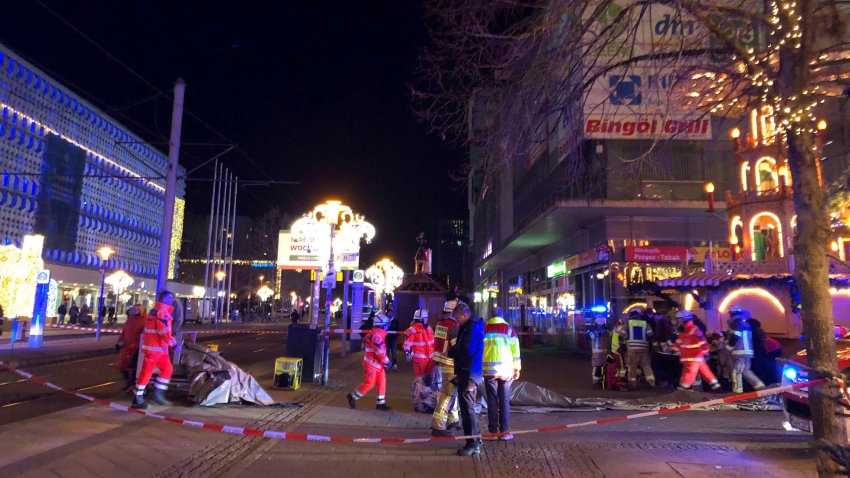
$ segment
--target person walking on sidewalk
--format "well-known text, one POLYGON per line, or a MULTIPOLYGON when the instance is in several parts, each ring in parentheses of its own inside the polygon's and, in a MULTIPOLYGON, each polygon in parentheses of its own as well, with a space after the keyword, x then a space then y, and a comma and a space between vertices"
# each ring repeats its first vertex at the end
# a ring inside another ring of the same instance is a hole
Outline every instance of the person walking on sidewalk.
POLYGON ((688 311, 681 311, 676 314, 683 331, 678 336, 673 349, 679 353, 683 369, 679 386, 679 390, 690 390, 698 374, 708 382, 712 390, 720 389, 719 382, 706 363, 705 358, 709 351, 709 347, 704 335, 694 322, 694 315, 688 311))
POLYGON ((364 354, 363 361, 364 377, 360 385, 347 396, 348 404, 352 409, 356 409, 356 402, 373 388, 377 387, 377 393, 376 410, 389 411, 390 407, 386 405, 386 375, 385 368, 392 366, 386 351, 386 329, 389 324, 389 318, 382 313, 378 313, 373 320, 373 329, 367 333, 364 339, 364 354))
POLYGON ((412 325, 404 332, 405 338, 403 346, 407 361, 412 361, 413 365, 413 371, 416 378, 426 375, 430 370, 431 359, 434 349, 434 335, 432 330, 427 324, 429 315, 427 309, 419 309, 414 312, 412 325))
POLYGON ((154 383, 154 401, 161 405, 172 405, 164 396, 173 373, 173 368, 169 354, 169 347, 176 347, 176 341, 172 336, 172 316, 174 296, 169 290, 163 290, 159 293, 157 302, 145 320, 143 329, 141 351, 143 355, 143 364, 137 380, 132 408, 141 409, 146 409, 147 405, 144 400, 145 390, 156 367, 160 372, 154 383))
POLYGON ((751 369, 751 364, 753 356, 753 336, 751 327, 748 321, 749 312, 738 306, 734 306, 729 309, 730 319, 728 323, 730 331, 726 347, 731 352, 732 360, 732 370, 731 379, 734 393, 743 393, 743 380, 747 381, 756 391, 762 389, 766 386, 751 369))
POLYGON ((501 433, 498 439, 509 440, 514 437, 509 433, 510 413, 510 391, 512 381, 519 378, 521 367, 520 348, 518 336, 512 327, 502 317, 502 308, 493 306, 490 319, 484 324, 483 376, 485 381, 488 418, 488 429, 490 433, 501 433))
POLYGON ((625 341, 626 349, 626 363, 628 371, 628 386, 630 390, 637 390, 638 368, 642 370, 645 379, 651 388, 655 388, 655 378, 652 366, 649 348, 650 342, 653 338, 653 330, 637 308, 629 312, 628 320, 622 322, 615 332, 625 341))
POLYGON ((457 389, 455 382, 454 360, 450 355, 450 351, 456 344, 459 327, 458 321, 453 315, 453 310, 458 304, 458 300, 450 300, 444 303, 444 318, 438 323, 434 333, 434 351, 432 356, 433 366, 439 367, 442 383, 440 396, 432 417, 432 426, 431 435, 437 437, 453 436, 451 430, 460 428, 460 422, 457 395, 457 389))
POLYGON ((120 372, 127 382, 127 391, 134 385, 135 373, 135 367, 139 350, 141 335, 145 326, 145 319, 140 306, 136 305, 129 308, 127 312, 127 319, 124 325, 116 343, 116 347, 119 352, 115 365, 116 369, 120 372))
POLYGON ((385 313, 389 320, 388 333, 386 339, 387 350, 388 356, 392 364, 392 370, 398 370, 397 359, 397 341, 399 333, 399 322, 392 309, 387 309, 385 313))
MULTIPOLYGON (((483 381, 484 322, 481 318, 473 315, 467 303, 459 302, 452 314, 457 320, 459 325, 457 341, 450 354, 454 360, 455 378, 458 392, 459 406, 463 430, 466 436, 480 435, 477 414, 475 410, 478 388, 483 381)), ((457 451, 458 456, 468 456, 480 454, 481 442, 480 438, 467 439, 466 445, 457 451)))

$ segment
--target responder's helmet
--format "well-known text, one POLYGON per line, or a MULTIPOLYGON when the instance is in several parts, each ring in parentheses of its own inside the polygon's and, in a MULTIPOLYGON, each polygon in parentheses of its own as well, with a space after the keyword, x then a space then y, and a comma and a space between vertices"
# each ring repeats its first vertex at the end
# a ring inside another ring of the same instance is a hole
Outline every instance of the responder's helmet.
POLYGON ((684 322, 690 321, 694 319, 694 318, 693 314, 689 311, 678 311, 676 315, 677 319, 684 322))
POLYGON ((742 317, 746 311, 746 310, 739 306, 733 306, 729 308, 729 313, 730 317, 734 318, 735 317, 742 317))
POLYGON ((443 309, 443 312, 449 313, 453 312, 454 308, 457 306, 458 302, 456 299, 452 299, 445 302, 443 309))
POLYGON ((419 309, 415 311, 413 316, 413 320, 418 320, 423 322, 427 322, 429 317, 429 313, 427 309, 419 309))
POLYGON ((640 309, 635 308, 630 311, 629 314, 630 317, 639 317, 641 314, 642 313, 640 309))
POLYGON ((380 312, 374 316, 373 321, 373 328, 377 328, 386 329, 389 325, 390 320, 384 313, 380 312))

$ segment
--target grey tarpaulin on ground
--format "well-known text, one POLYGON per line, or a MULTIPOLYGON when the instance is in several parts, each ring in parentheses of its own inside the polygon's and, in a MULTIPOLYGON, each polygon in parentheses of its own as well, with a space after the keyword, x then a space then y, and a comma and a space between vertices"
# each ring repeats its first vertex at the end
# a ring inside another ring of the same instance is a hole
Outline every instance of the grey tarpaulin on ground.
MULTIPOLYGON (((699 392, 679 391, 672 391, 668 394, 630 400, 624 392, 624 398, 581 398, 573 399, 528 382, 515 382, 512 387, 511 394, 511 405, 519 407, 530 407, 529 411, 552 409, 597 409, 634 411, 666 409, 693 403, 705 397, 716 397, 716 394, 704 394, 699 392)), ((714 410, 741 410, 748 411, 783 410, 778 396, 769 396, 740 402, 720 404, 707 409, 714 410)))
POLYGON ((206 406, 229 403, 238 403, 243 401, 263 405, 272 405, 276 403, 252 376, 232 363, 224 359, 216 352, 206 347, 191 343, 185 343, 180 364, 187 369, 190 384, 189 389, 189 398, 196 403, 206 406))

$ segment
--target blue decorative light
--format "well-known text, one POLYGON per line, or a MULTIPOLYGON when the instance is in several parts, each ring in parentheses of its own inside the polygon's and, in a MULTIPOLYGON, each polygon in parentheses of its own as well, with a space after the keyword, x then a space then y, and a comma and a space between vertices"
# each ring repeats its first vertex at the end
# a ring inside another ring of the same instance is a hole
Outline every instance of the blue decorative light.
POLYGON ((796 368, 792 367, 786 367, 783 371, 783 375, 785 378, 791 382, 795 382, 798 376, 798 372, 796 368))

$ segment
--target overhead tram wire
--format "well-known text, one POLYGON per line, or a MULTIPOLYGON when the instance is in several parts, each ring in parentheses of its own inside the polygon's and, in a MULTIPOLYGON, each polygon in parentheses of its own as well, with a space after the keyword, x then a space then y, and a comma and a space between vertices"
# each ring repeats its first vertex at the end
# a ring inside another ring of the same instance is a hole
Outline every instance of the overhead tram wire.
MULTIPOLYGON (((118 64, 156 92, 168 98, 172 97, 143 76, 96 41, 57 12, 49 7, 41 0, 35 0, 36 3, 53 16, 93 45, 110 59, 118 64)), ((202 117, 189 110, 184 103, 183 108, 184 112, 206 128, 232 144, 236 144, 236 142, 201 118, 202 117)), ((253 166, 270 180, 274 181, 274 178, 269 174, 241 147, 236 148, 253 166)), ((289 197, 286 193, 283 188, 278 188, 283 194, 289 197)))

